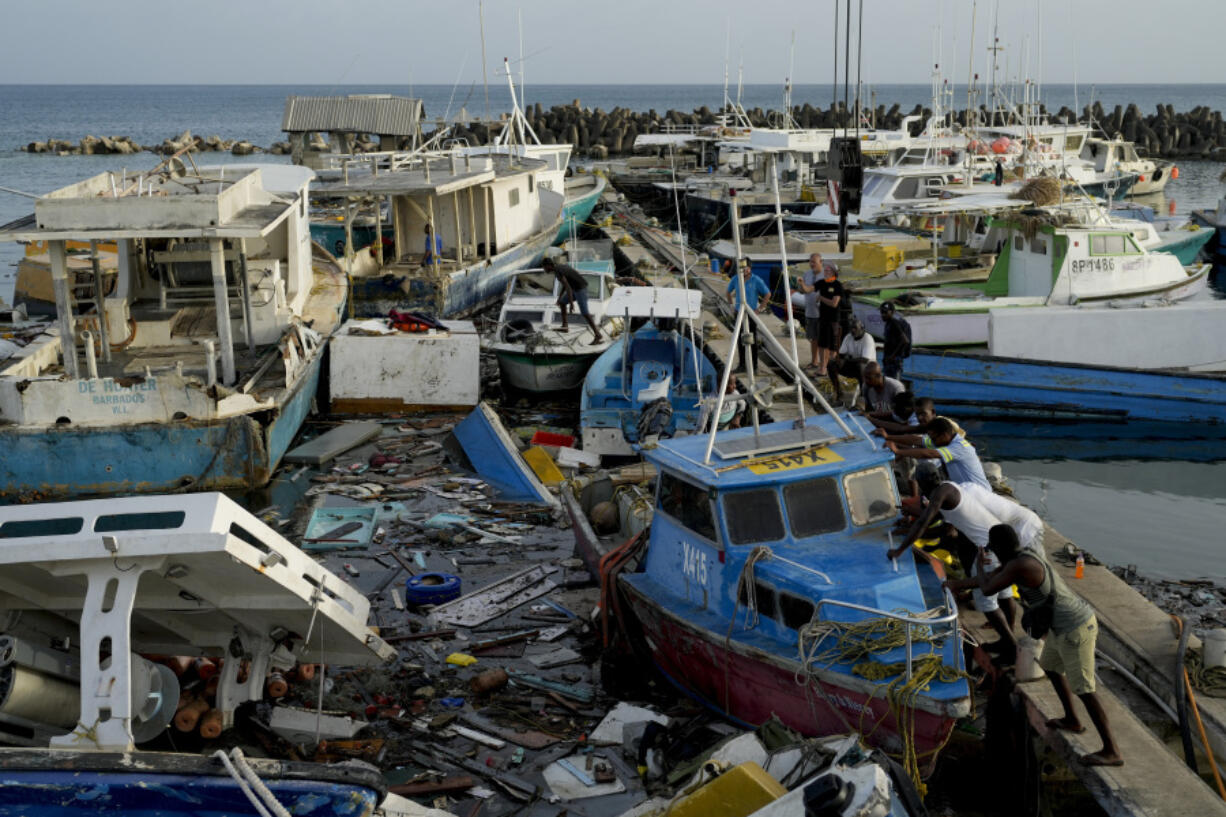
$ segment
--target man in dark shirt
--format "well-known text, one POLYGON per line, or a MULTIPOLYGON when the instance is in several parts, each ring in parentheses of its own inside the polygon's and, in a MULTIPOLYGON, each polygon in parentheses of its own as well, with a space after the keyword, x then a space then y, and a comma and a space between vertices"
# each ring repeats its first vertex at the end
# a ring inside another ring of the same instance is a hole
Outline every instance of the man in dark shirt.
POLYGON ((568 331, 568 318, 571 305, 577 303, 581 314, 593 331, 592 346, 604 342, 601 333, 590 313, 587 296, 587 283, 579 272, 569 265, 556 263, 552 257, 546 257, 542 262, 542 268, 547 272, 553 273, 561 283, 562 290, 557 303, 563 307, 561 314, 562 332, 568 331))
POLYGON ((820 356, 819 376, 825 376, 830 359, 838 350, 842 334, 839 322, 839 305, 844 295, 843 287, 837 278, 838 270, 834 265, 825 265, 823 279, 816 284, 819 326, 818 341, 820 356))
POLYGON ((902 361, 911 355, 911 328, 908 322, 897 314, 895 305, 889 301, 881 305, 880 312, 885 328, 882 368, 885 375, 897 379, 902 377, 902 361))

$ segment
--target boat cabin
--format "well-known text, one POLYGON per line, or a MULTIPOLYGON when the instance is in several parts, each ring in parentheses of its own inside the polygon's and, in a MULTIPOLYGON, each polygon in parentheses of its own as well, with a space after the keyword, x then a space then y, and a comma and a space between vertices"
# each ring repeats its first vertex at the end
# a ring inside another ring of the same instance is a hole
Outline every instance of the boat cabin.
POLYGON ((293 163, 317 169, 327 166, 331 156, 358 153, 364 143, 378 151, 415 150, 420 145, 424 112, 422 100, 385 94, 355 94, 343 96, 289 96, 286 101, 281 129, 289 136, 293 163))
POLYGON ((177 157, 149 173, 104 173, 37 198, 33 215, 0 228, 0 241, 46 242, 57 317, 55 327, 29 344, 0 371, 0 420, 18 424, 120 424, 177 419, 209 420, 262 407, 262 395, 291 387, 338 320, 345 289, 339 269, 331 268, 333 288, 321 287, 313 264, 307 217, 307 191, 312 172, 301 167, 232 165, 188 170, 177 157), (69 274, 68 246, 73 240, 94 247, 113 241, 115 281, 105 283, 96 260, 92 279, 69 274))

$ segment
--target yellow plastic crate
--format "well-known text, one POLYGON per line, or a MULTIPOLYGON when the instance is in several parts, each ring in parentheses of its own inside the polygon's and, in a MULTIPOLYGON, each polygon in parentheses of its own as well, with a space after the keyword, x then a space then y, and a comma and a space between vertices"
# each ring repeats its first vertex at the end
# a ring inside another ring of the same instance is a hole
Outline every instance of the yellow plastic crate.
POLYGON ((549 486, 559 484, 564 481, 564 476, 547 452, 541 446, 532 446, 522 453, 523 457, 543 484, 549 486))
POLYGON ((853 268, 864 273, 884 275, 898 268, 903 260, 903 252, 895 245, 880 245, 868 243, 856 243, 853 248, 853 268))
POLYGON ((669 817, 746 817, 787 793, 786 789, 756 762, 746 762, 731 769, 696 791, 677 802, 669 812, 669 817))

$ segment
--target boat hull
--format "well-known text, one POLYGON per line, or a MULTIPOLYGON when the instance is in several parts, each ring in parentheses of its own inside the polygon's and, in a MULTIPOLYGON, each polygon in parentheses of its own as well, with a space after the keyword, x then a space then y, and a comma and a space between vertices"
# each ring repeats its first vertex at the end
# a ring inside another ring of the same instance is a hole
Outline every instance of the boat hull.
POLYGON ((52 425, 36 428, 17 426, 0 428, 0 444, 6 453, 0 460, 0 501, 37 497, 41 499, 124 493, 157 493, 178 490, 228 490, 265 486, 310 411, 318 385, 323 356, 318 354, 292 390, 274 409, 217 420, 188 420, 120 426, 52 425))
POLYGON ((605 189, 607 182, 603 176, 595 176, 596 182, 592 189, 573 198, 568 196, 563 209, 563 222, 558 232, 554 244, 561 243, 577 235, 581 228, 587 221, 605 189))
POLYGON ((1226 423, 1226 376, 1185 374, 1034 361, 950 352, 940 354, 918 350, 906 361, 906 373, 918 396, 931 396, 959 416, 982 415, 1044 417, 1088 417, 1118 420, 1148 420, 1205 423, 1226 423))
POLYGON ((1184 234, 1161 244, 1156 250, 1174 255, 1182 265, 1187 266, 1193 265, 1202 251, 1214 237, 1214 231, 1201 229, 1197 230, 1180 231, 1184 234))
MULTIPOLYGON (((0 773, 4 780, 4 796, 0 798, 0 817, 22 817, 33 814, 75 817, 102 813, 167 817, 210 815, 256 816, 256 811, 242 789, 217 760, 208 756, 193 756, 154 752, 120 754, 42 750, 10 750, 0 753, 0 773)), ((251 759, 247 760, 283 808, 302 817, 371 814, 383 795, 383 787, 374 768, 352 768, 251 759)))
POLYGON ((522 391, 537 392, 563 391, 577 388, 581 385, 587 372, 602 350, 586 354, 569 355, 547 354, 533 354, 521 351, 515 352, 499 350, 497 356, 503 384, 522 391))
POLYGON ((503 299, 510 274, 538 263, 557 235, 558 226, 556 222, 547 229, 541 231, 510 249, 493 257, 489 262, 479 261, 463 269, 435 277, 427 275, 399 275, 393 267, 382 274, 353 278, 351 292, 356 317, 375 317, 387 315, 391 309, 427 312, 443 318, 463 318, 503 299))
MULTIPOLYGON (((719 714, 753 728, 777 717, 787 726, 807 736, 822 736, 857 731, 870 743, 889 752, 902 752, 900 725, 883 694, 883 685, 840 673, 817 670, 817 680, 807 685, 797 683, 798 673, 804 674, 799 664, 728 639, 725 634, 705 630, 662 608, 632 581, 633 577, 623 577, 620 586, 625 589, 628 602, 643 630, 654 661, 670 682, 719 714)), ((935 712, 915 707, 912 727, 915 748, 923 773, 930 772, 937 756, 967 704, 934 703, 935 712)))

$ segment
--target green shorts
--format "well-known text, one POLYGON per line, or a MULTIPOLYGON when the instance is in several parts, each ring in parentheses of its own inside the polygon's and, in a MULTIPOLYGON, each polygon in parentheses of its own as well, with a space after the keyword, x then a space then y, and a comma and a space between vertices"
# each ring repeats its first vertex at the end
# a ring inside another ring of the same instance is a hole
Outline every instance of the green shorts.
POLYGON ((1092 615, 1087 621, 1072 631, 1061 634, 1052 633, 1047 634, 1039 665, 1046 671, 1065 675, 1074 694, 1081 695, 1095 692, 1096 687, 1095 676, 1095 648, 1098 629, 1096 617, 1092 615))

